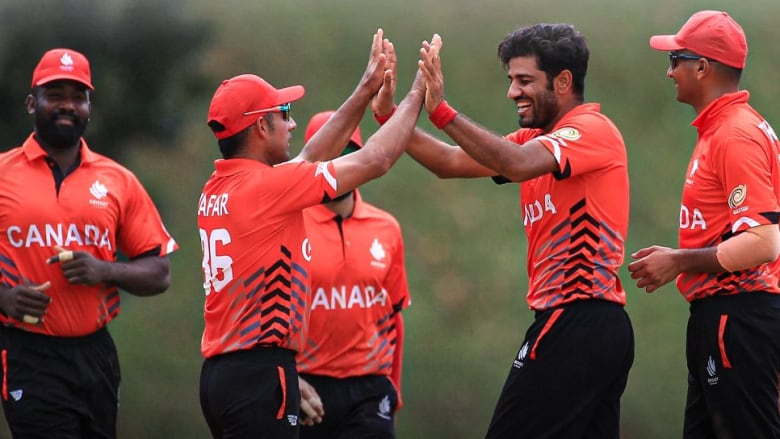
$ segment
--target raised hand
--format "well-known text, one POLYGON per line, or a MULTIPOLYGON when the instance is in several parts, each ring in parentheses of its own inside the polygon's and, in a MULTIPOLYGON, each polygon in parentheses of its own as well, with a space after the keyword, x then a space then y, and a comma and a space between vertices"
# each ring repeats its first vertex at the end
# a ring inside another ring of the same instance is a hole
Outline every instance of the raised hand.
POLYGON ((384 82, 386 66, 387 66, 388 55, 386 53, 386 47, 392 43, 383 38, 383 31, 380 27, 374 35, 373 38, 368 64, 358 87, 365 88, 371 96, 377 93, 384 82))
POLYGON ((430 42, 424 41, 420 50, 420 54, 421 58, 418 62, 418 66, 424 77, 426 86, 425 107, 428 113, 433 112, 436 108, 444 99, 444 81, 439 53, 443 44, 441 38, 438 34, 434 34, 430 42))
POLYGON ((388 115, 393 112, 394 106, 394 98, 396 90, 397 66, 397 61, 393 43, 386 39, 384 41, 384 52, 386 56, 386 65, 382 84, 378 92, 373 98, 371 104, 371 109, 375 115, 383 117, 388 115))

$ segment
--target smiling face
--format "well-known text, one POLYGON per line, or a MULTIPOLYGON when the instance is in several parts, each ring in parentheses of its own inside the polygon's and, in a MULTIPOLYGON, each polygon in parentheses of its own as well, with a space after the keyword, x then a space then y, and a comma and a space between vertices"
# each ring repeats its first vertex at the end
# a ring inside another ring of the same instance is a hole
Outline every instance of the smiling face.
POLYGON ((28 112, 34 115, 36 137, 45 146, 57 149, 66 149, 77 145, 88 124, 91 108, 88 91, 84 85, 73 81, 63 80, 52 82, 43 86, 35 88, 27 100, 27 106, 28 112))
POLYGON ((510 84, 507 93, 507 97, 516 103, 519 120, 519 125, 523 128, 540 128, 547 132, 557 123, 560 107, 554 89, 545 72, 538 69, 537 61, 534 56, 523 56, 509 59, 507 74, 510 84))
POLYGON ((684 55, 678 59, 670 59, 670 64, 667 71, 667 76, 674 81, 677 94, 676 98, 679 102, 686 103, 693 105, 696 101, 696 95, 695 97, 697 71, 700 71, 701 64, 705 59, 688 51, 677 51, 672 53, 676 55, 684 55))

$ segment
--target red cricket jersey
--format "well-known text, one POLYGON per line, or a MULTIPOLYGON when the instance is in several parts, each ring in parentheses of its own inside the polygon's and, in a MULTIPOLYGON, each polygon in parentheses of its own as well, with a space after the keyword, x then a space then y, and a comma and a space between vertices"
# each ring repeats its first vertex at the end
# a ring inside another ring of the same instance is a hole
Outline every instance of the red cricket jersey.
POLYGON ((45 264, 46 259, 56 254, 55 245, 75 251, 85 251, 102 260, 115 261, 118 251, 132 258, 159 248, 159 256, 170 254, 179 247, 167 232, 151 199, 135 176, 127 169, 110 159, 90 150, 85 141, 81 140, 81 161, 79 166, 63 180, 58 194, 52 171, 46 159, 46 153, 31 134, 22 146, 0 154, 0 276, 5 287, 23 284, 39 284, 51 280, 51 287, 44 292, 52 298, 41 325, 30 325, 0 314, 0 323, 33 332, 54 336, 81 336, 93 333, 107 324, 120 312, 120 294, 116 287, 104 285, 70 285, 63 275, 59 264, 45 264))
POLYGON ((204 186, 198 205, 198 224, 203 254, 204 289, 206 296, 204 308, 205 325, 201 346, 202 354, 207 358, 220 354, 261 345, 271 345, 297 351, 300 347, 308 317, 310 279, 308 264, 311 257, 311 247, 305 233, 302 210, 334 197, 336 189, 335 170, 331 162, 308 163, 304 162, 286 163, 272 167, 255 160, 241 159, 215 161, 216 169, 204 186))
POLYGON ((626 296, 617 273, 624 259, 624 241, 627 234, 629 210, 629 187, 626 150, 621 134, 612 122, 600 112, 600 104, 581 104, 565 114, 548 135, 537 129, 521 129, 507 136, 510 141, 522 144, 533 139, 539 140, 555 157, 560 170, 521 183, 520 199, 528 243, 527 267, 529 275, 528 305, 534 310, 542 310, 580 299, 601 299, 625 305, 626 296))
POLYGON ((400 226, 392 215, 363 201, 356 190, 353 216, 339 221, 334 213, 322 204, 303 211, 306 229, 312 245, 311 279, 312 291, 311 315, 305 346, 297 355, 298 371, 306 373, 340 378, 369 375, 392 375, 393 358, 395 354, 397 332, 394 316, 410 304, 410 299, 404 262, 404 250, 400 226))
MULTIPOLYGON (((780 213, 780 141, 770 125, 748 104, 749 94, 746 90, 724 95, 707 106, 692 123, 698 130, 698 139, 690 160, 683 189, 679 231, 679 248, 701 248, 715 246, 738 233, 757 225, 777 224, 780 213)), ((682 273, 677 280, 678 288, 686 299, 690 301, 716 295, 726 295, 758 291, 780 294, 780 262, 776 260, 756 267, 731 273, 682 273)))

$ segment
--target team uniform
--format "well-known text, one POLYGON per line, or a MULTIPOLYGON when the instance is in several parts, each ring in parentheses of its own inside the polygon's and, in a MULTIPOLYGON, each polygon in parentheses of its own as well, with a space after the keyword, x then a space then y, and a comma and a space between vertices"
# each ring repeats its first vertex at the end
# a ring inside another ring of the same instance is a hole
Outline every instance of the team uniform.
POLYGON ((311 246, 305 232, 302 209, 334 198, 336 189, 335 171, 331 162, 310 163, 300 162, 271 166, 251 159, 231 159, 215 161, 215 171, 205 185, 198 205, 198 224, 203 253, 204 290, 206 295, 204 311, 205 327, 200 348, 205 359, 201 375, 200 394, 202 409, 214 437, 297 437, 300 396, 295 365, 295 353, 301 349, 309 312, 311 246))
POLYGON ((342 219, 323 204, 304 210, 305 227, 312 244, 311 280, 312 290, 311 318, 304 348, 297 354, 298 372, 318 391, 326 411, 322 423, 301 429, 301 438, 352 438, 361 437, 394 438, 394 412, 401 406, 400 389, 403 327, 399 312, 410 304, 400 225, 392 215, 365 202, 356 189, 353 215, 342 219))
MULTIPOLYGON (((528 305, 535 313, 535 320, 528 330, 502 391, 487 434, 487 438, 619 438, 619 404, 633 360, 633 329, 624 308, 626 298, 618 274, 624 255, 624 242, 627 232, 629 204, 629 189, 625 145, 619 132, 612 122, 601 113, 599 104, 582 104, 569 111, 547 135, 538 129, 520 129, 506 137, 519 145, 536 138, 554 155, 559 166, 558 171, 521 183, 520 199, 528 243, 527 266, 529 277, 528 305)), ((507 182, 501 177, 496 177, 496 182, 507 182)))
POLYGON ((33 326, 0 313, 0 355, 2 359, 2 392, 3 406, 13 434, 24 437, 78 437, 80 419, 91 419, 94 437, 114 437, 115 431, 120 373, 115 346, 105 326, 120 313, 120 294, 116 286, 102 284, 93 286, 68 284, 58 264, 49 265, 44 262, 56 253, 55 246, 90 253, 99 260, 116 261, 118 251, 132 259, 148 255, 165 256, 179 248, 165 229, 153 202, 135 176, 119 164, 90 150, 85 141, 81 140, 79 164, 63 174, 31 134, 23 145, 0 155, 0 278, 6 288, 24 284, 40 284, 50 280, 52 286, 44 292, 52 298, 43 321, 33 326))
MULTIPOLYGON (((691 306, 687 334, 687 356, 689 382, 684 431, 686 438, 714 437, 715 433, 729 432, 730 437, 780 437, 780 419, 777 388, 780 366, 780 261, 776 260, 756 267, 729 273, 682 273, 677 280, 678 288, 691 306), (719 420, 719 425, 713 425, 711 419, 719 420)), ((682 196, 679 239, 679 248, 704 248, 714 246, 752 227, 777 223, 780 216, 780 142, 771 127, 748 103, 749 94, 746 90, 724 95, 708 105, 691 124, 698 129, 698 139, 689 164, 682 196)))

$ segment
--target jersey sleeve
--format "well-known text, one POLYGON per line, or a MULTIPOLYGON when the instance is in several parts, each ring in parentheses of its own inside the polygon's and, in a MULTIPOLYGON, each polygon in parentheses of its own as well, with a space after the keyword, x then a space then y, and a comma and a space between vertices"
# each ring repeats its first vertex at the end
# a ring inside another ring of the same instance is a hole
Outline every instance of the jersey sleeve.
POLYGON ((403 359, 403 349, 405 332, 404 329, 404 323, 401 311, 410 305, 411 301, 405 267, 404 254, 404 247, 400 227, 396 222, 394 234, 398 237, 393 249, 392 264, 389 270, 385 283, 385 287, 390 297, 393 304, 393 308, 396 333, 396 342, 390 374, 390 378, 394 385, 398 396, 398 403, 396 407, 396 411, 400 409, 403 405, 401 386, 401 382, 403 359))
POLYGON ((331 161, 325 162, 290 162, 274 166, 274 178, 264 180, 263 184, 265 187, 259 193, 261 197, 260 203, 277 206, 281 211, 288 212, 298 211, 335 198, 337 184, 335 167, 331 161))
POLYGON ((404 322, 401 313, 396 313, 395 317, 396 335, 396 345, 393 356, 392 367, 390 375, 390 379, 396 390, 398 402, 396 407, 396 411, 400 410, 403 405, 401 386, 403 357, 403 349, 405 333, 404 322))
POLYGON ((777 224, 780 210, 775 192, 777 188, 778 159, 770 142, 764 142, 758 133, 752 135, 743 131, 734 131, 734 135, 718 140, 717 146, 714 150, 715 162, 719 164, 718 172, 722 177, 724 202, 729 205, 732 228, 731 233, 737 233, 758 225, 777 224))
POLYGON ((160 216, 151 198, 138 180, 134 175, 129 175, 119 223, 117 240, 119 249, 127 256, 131 258, 154 251, 157 256, 165 256, 178 249, 178 245, 165 228, 160 216))
POLYGON ((554 156, 560 169, 554 174, 557 179, 568 178, 592 172, 609 167, 614 162, 616 158, 624 154, 623 143, 619 133, 606 118, 597 113, 585 113, 572 118, 551 133, 536 137, 554 156))
MULTIPOLYGON (((504 138, 516 144, 521 145, 535 138, 543 133, 542 130, 536 129, 521 129, 512 133, 505 135, 504 138)), ((496 175, 491 177, 491 178, 495 184, 500 185, 511 183, 513 181, 502 175, 496 175)))
POLYGON ((397 228, 397 242, 393 249, 394 253, 392 256, 392 264, 388 272, 385 282, 385 287, 390 297, 396 312, 399 312, 411 304, 411 300, 408 288, 407 274, 405 269, 404 250, 403 241, 401 235, 400 228, 397 228))

